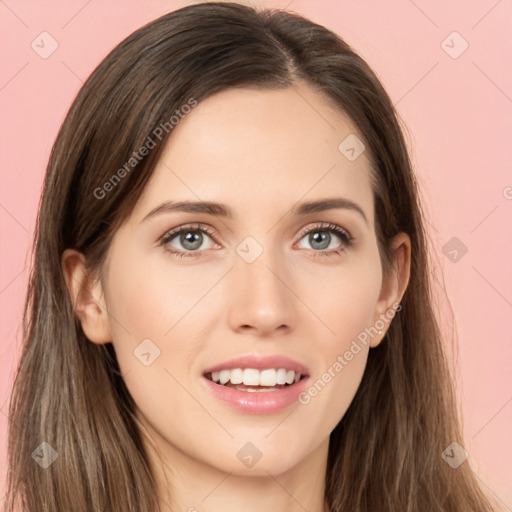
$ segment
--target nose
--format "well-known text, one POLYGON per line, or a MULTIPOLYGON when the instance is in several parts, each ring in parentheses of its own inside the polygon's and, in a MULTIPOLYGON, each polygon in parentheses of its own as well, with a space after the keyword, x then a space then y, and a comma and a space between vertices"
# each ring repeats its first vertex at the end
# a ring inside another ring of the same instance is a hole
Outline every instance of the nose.
POLYGON ((228 319, 231 329, 237 332, 251 334, 255 336, 262 337, 278 333, 283 334, 294 328, 296 318, 294 296, 290 289, 287 281, 291 281, 282 265, 278 266, 276 260, 265 256, 265 251, 256 261, 249 263, 238 257, 233 270, 230 274, 229 301, 229 310, 228 319))

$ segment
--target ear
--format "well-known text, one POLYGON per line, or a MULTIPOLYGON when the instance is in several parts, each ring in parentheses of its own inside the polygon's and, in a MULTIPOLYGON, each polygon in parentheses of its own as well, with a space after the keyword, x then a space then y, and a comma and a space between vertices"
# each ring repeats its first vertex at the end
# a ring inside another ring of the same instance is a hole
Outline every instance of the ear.
POLYGON ((111 335, 108 312, 105 301, 102 285, 99 279, 93 279, 90 274, 87 268, 85 256, 81 253, 72 249, 66 249, 63 253, 61 259, 61 264, 69 294, 72 302, 74 311, 79 319, 83 330, 87 338, 94 343, 99 344, 107 343, 111 341, 111 335))
POLYGON ((410 275, 411 255, 411 244, 409 236, 405 233, 400 233, 392 240, 391 247, 391 258, 392 268, 387 271, 383 276, 381 290, 375 313, 373 325, 377 327, 379 333, 372 337, 370 344, 371 348, 378 346, 384 337, 391 321, 404 294, 408 284, 410 275))

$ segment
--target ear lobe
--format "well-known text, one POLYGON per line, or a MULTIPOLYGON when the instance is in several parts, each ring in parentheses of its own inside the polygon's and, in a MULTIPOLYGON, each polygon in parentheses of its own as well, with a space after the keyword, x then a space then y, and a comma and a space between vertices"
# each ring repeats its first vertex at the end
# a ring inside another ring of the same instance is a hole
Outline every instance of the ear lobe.
POLYGON ((93 279, 87 269, 85 256, 81 253, 72 249, 67 249, 62 253, 61 264, 68 291, 69 292, 73 308, 81 324, 83 330, 87 338, 94 343, 101 344, 111 342, 111 336, 108 312, 101 283, 99 279, 93 279))
POLYGON ((391 321, 395 315, 409 282, 411 261, 411 244, 409 236, 405 233, 399 233, 393 240, 391 244, 391 249, 392 267, 387 274, 383 276, 381 291, 375 314, 374 324, 380 332, 373 336, 369 346, 374 347, 378 346, 384 337, 391 321))

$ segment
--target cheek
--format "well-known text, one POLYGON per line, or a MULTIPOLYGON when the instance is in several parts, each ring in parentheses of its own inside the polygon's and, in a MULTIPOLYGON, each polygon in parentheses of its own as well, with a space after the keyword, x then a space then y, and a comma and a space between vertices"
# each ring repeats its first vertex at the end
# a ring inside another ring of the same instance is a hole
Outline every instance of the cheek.
POLYGON ((118 258, 119 264, 110 270, 108 282, 110 322, 114 347, 124 381, 142 416, 163 439, 173 431, 177 444, 192 445, 184 431, 182 419, 186 418, 187 424, 203 425, 205 421, 205 411, 197 402, 191 399, 189 375, 201 350, 201 329, 210 323, 209 315, 214 309, 209 301, 208 291, 223 274, 219 270, 206 272, 200 276, 192 267, 173 267, 169 265, 153 265, 140 261, 134 255, 129 262, 118 258))
POLYGON ((371 337, 376 331, 371 329, 380 292, 382 277, 378 256, 376 254, 366 258, 360 258, 355 264, 333 267, 321 275, 316 275, 315 286, 309 281, 309 290, 308 298, 316 307, 315 313, 322 321, 324 325, 318 324, 318 335, 314 337, 318 364, 312 381, 299 401, 309 411, 324 411, 321 420, 314 428, 327 433, 334 429, 347 410, 360 384, 366 365, 371 337))
POLYGON ((163 340, 190 313, 222 276, 224 269, 214 268, 207 265, 197 266, 180 265, 167 259, 164 250, 155 257, 137 253, 135 248, 130 253, 130 258, 124 258, 117 255, 112 256, 118 263, 109 270, 108 287, 110 297, 109 308, 112 326, 119 336, 114 335, 114 339, 126 337, 128 332, 134 343, 147 338, 163 340))
POLYGON ((204 272, 190 267, 171 266, 164 258, 159 258, 159 262, 152 262, 132 250, 129 259, 114 253, 111 260, 117 262, 109 268, 107 287, 108 308, 113 344, 122 374, 129 390, 137 404, 142 404, 148 415, 158 415, 163 399, 169 407, 177 408, 191 400, 186 394, 182 396, 178 382, 183 382, 188 370, 193 366, 200 349, 199 330, 210 323, 209 315, 213 314, 213 308, 206 308, 208 291, 222 275, 220 270, 204 272))
POLYGON ((320 326, 325 335, 320 337, 322 352, 331 359, 334 355, 347 350, 352 341, 372 325, 380 293, 382 282, 382 275, 378 255, 370 253, 356 259, 354 256, 351 261, 317 271, 314 280, 306 275, 302 279, 301 289, 316 316, 323 321, 324 327, 320 326))

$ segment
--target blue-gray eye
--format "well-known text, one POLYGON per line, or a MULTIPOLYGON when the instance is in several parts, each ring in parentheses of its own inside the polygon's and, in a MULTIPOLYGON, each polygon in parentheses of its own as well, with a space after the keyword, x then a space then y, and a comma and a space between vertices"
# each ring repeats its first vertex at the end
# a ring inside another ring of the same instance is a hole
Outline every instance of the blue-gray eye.
POLYGON ((328 248, 332 238, 330 233, 323 231, 316 231, 308 235, 308 240, 313 249, 323 250, 328 248))
POLYGON ((203 241, 203 236, 201 232, 196 232, 188 231, 180 234, 179 239, 183 247, 188 250, 197 250, 202 245, 203 241))
POLYGON ((185 227, 166 236, 163 242, 180 251, 197 251, 200 249, 209 249, 214 245, 209 235, 201 229, 194 229, 185 227), (210 242, 205 248, 204 245, 209 241, 210 242))
POLYGON ((330 251, 342 250, 350 247, 352 243, 352 239, 348 233, 340 227, 334 225, 330 225, 325 227, 320 226, 312 229, 305 233, 304 234, 299 244, 300 249, 301 248, 311 249, 319 252, 324 250, 327 254, 330 251), (305 240, 309 247, 303 245, 305 240))

